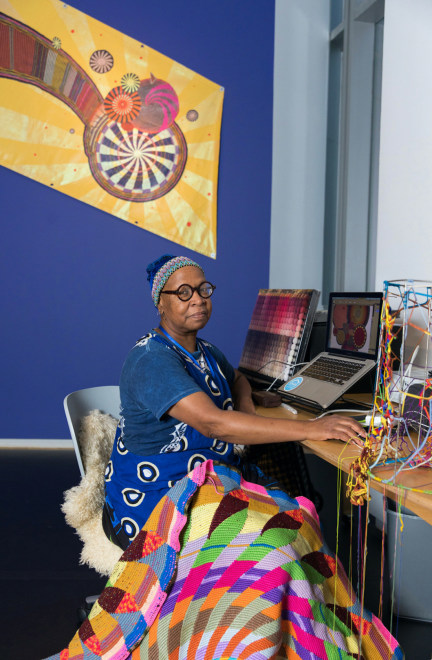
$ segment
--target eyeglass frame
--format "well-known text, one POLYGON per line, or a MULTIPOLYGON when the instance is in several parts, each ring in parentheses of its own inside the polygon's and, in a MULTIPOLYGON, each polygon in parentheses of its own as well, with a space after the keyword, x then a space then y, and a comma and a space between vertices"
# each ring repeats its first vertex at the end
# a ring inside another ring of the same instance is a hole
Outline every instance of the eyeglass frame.
POLYGON ((182 284, 175 290, 161 290, 160 295, 164 293, 171 295, 177 295, 178 299, 184 302, 190 301, 196 291, 200 297, 204 300, 208 300, 213 294, 216 288, 217 287, 210 282, 204 280, 199 286, 195 287, 191 285, 186 283, 182 284), (179 290, 185 286, 189 287, 191 291, 191 295, 186 299, 182 299, 179 294, 179 290), (202 296, 199 290, 205 284, 212 286, 212 293, 208 296, 202 296))

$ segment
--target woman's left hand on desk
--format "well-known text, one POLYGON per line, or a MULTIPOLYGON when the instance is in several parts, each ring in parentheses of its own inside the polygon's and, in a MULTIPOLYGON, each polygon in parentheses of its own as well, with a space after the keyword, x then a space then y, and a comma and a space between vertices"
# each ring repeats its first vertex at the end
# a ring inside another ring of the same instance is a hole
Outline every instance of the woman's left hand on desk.
POLYGON ((330 415, 308 422, 312 428, 310 434, 308 434, 308 440, 320 440, 337 439, 347 443, 353 441, 358 447, 363 447, 363 441, 366 437, 366 431, 357 421, 352 418, 338 415, 330 415))

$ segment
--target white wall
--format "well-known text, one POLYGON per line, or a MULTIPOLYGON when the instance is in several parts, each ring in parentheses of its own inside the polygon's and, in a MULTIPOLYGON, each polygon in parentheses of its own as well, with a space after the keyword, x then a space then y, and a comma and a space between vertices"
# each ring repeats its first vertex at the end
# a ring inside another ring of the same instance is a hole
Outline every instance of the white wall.
POLYGON ((399 278, 422 279, 432 280, 432 36, 432 0, 389 0, 385 7, 383 73, 379 183, 376 288, 381 289, 383 281, 399 278))
MULTIPOLYGON (((329 0, 276 0, 274 88, 273 171, 270 277, 270 287, 318 287, 322 280, 322 261, 327 103, 329 0)), ((389 0, 385 6, 383 73, 375 288, 381 290, 384 280, 407 278, 432 280, 432 73, 432 0, 389 0)))
POLYGON ((325 164, 326 148, 328 66, 329 0, 276 0, 275 31, 272 202, 270 268, 270 288, 318 288, 322 280, 325 164))

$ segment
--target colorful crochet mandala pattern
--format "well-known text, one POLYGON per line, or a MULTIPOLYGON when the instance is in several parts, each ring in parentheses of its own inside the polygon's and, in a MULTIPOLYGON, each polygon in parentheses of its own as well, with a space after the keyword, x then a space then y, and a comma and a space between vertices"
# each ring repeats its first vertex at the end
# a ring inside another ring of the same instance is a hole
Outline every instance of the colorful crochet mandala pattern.
POLYGON ((312 503, 301 496, 294 501, 281 491, 246 482, 237 471, 209 460, 199 465, 161 500, 144 528, 122 556, 98 601, 68 647, 49 660, 123 659, 140 660, 190 660, 339 659, 399 660, 403 658, 402 649, 376 616, 362 609, 341 565, 323 544, 317 514, 312 503))

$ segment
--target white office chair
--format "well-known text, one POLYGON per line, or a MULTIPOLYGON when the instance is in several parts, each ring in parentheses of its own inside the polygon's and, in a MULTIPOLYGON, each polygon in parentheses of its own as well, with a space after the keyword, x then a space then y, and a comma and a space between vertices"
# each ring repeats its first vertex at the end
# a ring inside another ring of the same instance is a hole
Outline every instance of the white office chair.
POLYGON ((61 508, 69 525, 74 528, 83 542, 83 548, 79 562, 88 565, 103 575, 109 575, 122 553, 120 548, 108 540, 102 528, 102 510, 104 502, 104 471, 112 450, 117 423, 120 413, 120 399, 118 386, 101 386, 75 391, 64 398, 64 408, 70 431, 81 476, 81 482, 64 493, 64 502, 61 508))
POLYGON ((79 443, 79 436, 81 424, 81 420, 93 410, 99 410, 103 413, 109 414, 118 420, 120 413, 120 395, 118 386, 101 386, 78 390, 67 395, 64 400, 64 408, 80 472, 82 477, 85 475, 85 467, 83 464, 82 452, 79 443))

